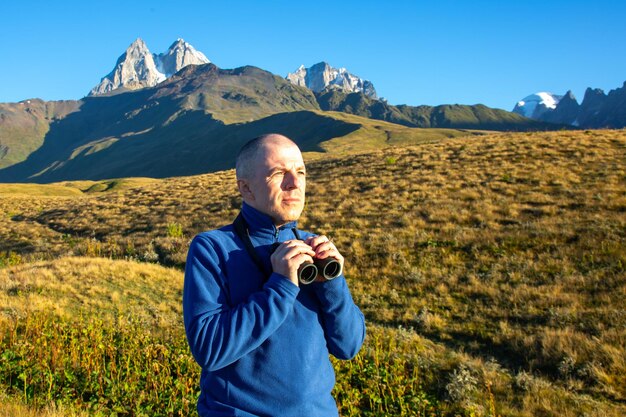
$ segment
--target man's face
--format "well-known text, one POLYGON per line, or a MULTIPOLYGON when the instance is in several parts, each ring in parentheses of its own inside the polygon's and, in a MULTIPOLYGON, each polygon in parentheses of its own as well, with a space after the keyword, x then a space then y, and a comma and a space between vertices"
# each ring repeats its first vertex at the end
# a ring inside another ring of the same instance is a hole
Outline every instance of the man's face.
POLYGON ((298 219, 303 211, 305 199, 306 177, 305 166, 300 151, 296 145, 288 142, 271 142, 266 144, 255 160, 253 169, 254 177, 246 180, 247 191, 241 191, 247 203, 258 210, 270 216, 274 221, 275 225, 279 226, 298 219))

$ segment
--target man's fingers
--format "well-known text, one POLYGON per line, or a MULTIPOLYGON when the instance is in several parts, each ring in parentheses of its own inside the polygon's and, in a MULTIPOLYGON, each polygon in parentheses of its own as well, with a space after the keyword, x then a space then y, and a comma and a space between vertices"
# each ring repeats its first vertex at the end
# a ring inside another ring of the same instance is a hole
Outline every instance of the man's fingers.
POLYGON ((290 259, 295 257, 301 254, 307 255, 311 257, 315 256, 315 251, 311 247, 307 245, 301 241, 293 240, 284 242, 279 246, 275 252, 276 255, 285 259, 290 259))
POLYGON ((320 236, 312 236, 308 238, 305 242, 317 251, 318 246, 328 243, 332 243, 332 240, 327 237, 323 235, 318 235, 320 236))

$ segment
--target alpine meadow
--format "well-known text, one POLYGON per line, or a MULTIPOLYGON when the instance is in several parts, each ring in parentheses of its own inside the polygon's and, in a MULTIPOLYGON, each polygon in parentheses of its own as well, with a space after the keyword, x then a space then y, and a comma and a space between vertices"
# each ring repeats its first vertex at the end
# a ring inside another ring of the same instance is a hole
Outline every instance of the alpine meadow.
MULTIPOLYGON (((331 236, 346 259, 346 276, 356 303, 367 317, 366 343, 354 360, 333 362, 338 380, 333 393, 342 416, 626 416, 626 130, 572 130, 507 133, 480 131, 420 129, 358 119, 364 128, 346 130, 342 135, 305 154, 307 165, 307 205, 298 227, 331 236)), ((183 270, 188 244, 195 234, 233 222, 241 205, 232 168, 206 174, 156 179, 137 177, 57 182, 49 184, 0 184, 0 416, 194 416, 200 370, 189 353, 182 321, 183 270)), ((336 121, 355 122, 357 116, 335 113, 336 121)))

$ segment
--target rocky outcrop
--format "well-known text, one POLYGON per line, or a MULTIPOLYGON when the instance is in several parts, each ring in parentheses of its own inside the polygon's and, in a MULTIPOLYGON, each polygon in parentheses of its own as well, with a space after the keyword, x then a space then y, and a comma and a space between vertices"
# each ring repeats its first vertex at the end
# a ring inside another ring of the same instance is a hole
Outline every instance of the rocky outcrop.
POLYGON ((89 95, 97 95, 104 94, 123 87, 132 90, 153 86, 167 78, 158 70, 152 54, 142 39, 138 38, 128 48, 124 54, 120 56, 113 70, 101 80, 101 82, 90 91, 89 95))
POLYGON ((541 95, 546 93, 538 93, 518 102, 513 111, 514 112, 539 121, 569 125, 584 128, 626 128, 626 81, 622 87, 610 91, 608 95, 601 89, 587 88, 582 102, 580 106, 570 90, 563 96, 550 95, 550 99, 546 101, 541 95), (555 105, 549 105, 550 100, 558 97, 555 105))
POLYGON ((372 83, 348 72, 345 68, 335 68, 324 62, 320 62, 306 69, 302 64, 294 73, 290 73, 285 77, 293 84, 306 87, 314 92, 319 93, 327 89, 338 89, 345 93, 360 92, 371 98, 377 99, 377 95, 374 87, 372 83))
POLYGON ((106 94, 118 89, 134 90, 154 86, 163 81, 187 65, 194 65, 205 64, 210 62, 205 56, 183 40, 179 39, 171 45, 167 52, 157 55, 151 53, 143 40, 138 37, 128 48, 124 54, 120 56, 113 70, 101 80, 101 82, 90 91, 89 96, 106 94))
POLYGON ((580 106, 572 92, 568 91, 560 100, 552 112, 551 110, 545 114, 543 121, 560 124, 570 125, 574 125, 577 123, 577 119, 580 112, 580 106))
POLYGON ((166 52, 158 55, 153 55, 157 68, 167 78, 174 74, 183 68, 189 65, 199 65, 206 64, 211 62, 205 55, 194 48, 190 44, 179 38, 179 39, 170 46, 166 52))

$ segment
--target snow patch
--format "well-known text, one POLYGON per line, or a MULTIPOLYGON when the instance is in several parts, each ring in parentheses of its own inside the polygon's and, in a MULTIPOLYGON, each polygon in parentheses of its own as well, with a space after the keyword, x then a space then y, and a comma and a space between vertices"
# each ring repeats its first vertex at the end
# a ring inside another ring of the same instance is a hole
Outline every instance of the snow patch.
POLYGON ((537 118, 540 114, 550 110, 554 110, 557 106, 562 96, 557 95, 547 92, 537 92, 539 93, 532 94, 519 101, 515 107, 514 111, 517 113, 529 118, 537 118))

